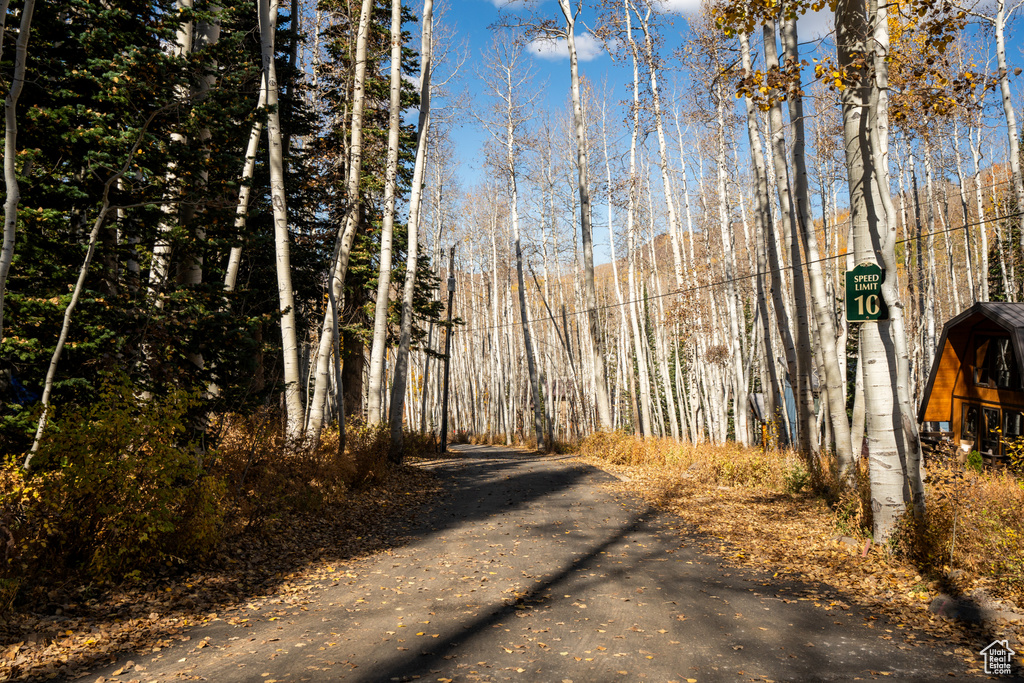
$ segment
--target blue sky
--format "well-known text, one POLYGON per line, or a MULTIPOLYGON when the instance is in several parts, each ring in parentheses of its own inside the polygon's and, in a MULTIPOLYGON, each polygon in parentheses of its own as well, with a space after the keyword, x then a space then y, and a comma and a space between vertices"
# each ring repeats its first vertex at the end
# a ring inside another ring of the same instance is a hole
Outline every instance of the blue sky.
MULTIPOLYGON (((471 107, 488 107, 477 74, 493 44, 492 26, 499 21, 502 7, 511 12, 523 11, 522 3, 508 7, 505 0, 448 0, 443 20, 454 32, 455 42, 463 44, 468 54, 460 76, 460 86, 469 92, 471 107)), ((631 98, 632 71, 629 62, 616 62, 604 50, 601 44, 586 29, 596 21, 595 13, 586 7, 577 24, 577 50, 581 72, 598 92, 606 86, 610 91, 609 118, 619 122, 627 112, 618 103, 631 98)), ((548 42, 531 46, 534 86, 542 90, 538 105, 553 112, 567 107, 570 83, 568 53, 565 44, 548 42)), ((483 165, 482 148, 487 136, 473 115, 457 116, 462 121, 451 136, 457 144, 463 187, 467 189, 476 184, 483 165)), ((668 0, 662 6, 674 24, 664 30, 662 54, 666 55, 682 42, 682 35, 686 30, 686 17, 699 10, 699 0, 668 0)), ((801 41, 817 39, 831 28, 831 14, 827 11, 801 20, 801 41)), ((607 231, 603 207, 595 205, 595 258, 599 263, 608 261, 607 231)), ((556 0, 536 0, 530 6, 540 16, 562 19, 556 0)), ((669 59, 662 80, 663 96, 670 100, 678 78, 669 59)))

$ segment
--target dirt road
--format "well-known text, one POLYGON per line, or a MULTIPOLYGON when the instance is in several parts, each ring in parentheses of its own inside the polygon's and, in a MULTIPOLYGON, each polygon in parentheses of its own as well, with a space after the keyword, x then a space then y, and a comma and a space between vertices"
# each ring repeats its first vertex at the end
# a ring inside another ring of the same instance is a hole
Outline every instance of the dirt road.
POLYGON ((249 681, 524 681, 594 683, 605 681, 796 681, 867 680, 932 681, 967 676, 964 662, 943 653, 942 643, 907 646, 899 629, 847 604, 827 587, 799 587, 721 565, 672 517, 604 487, 612 475, 567 459, 541 457, 492 447, 460 446, 448 458, 424 464, 442 477, 452 495, 425 515, 411 543, 300 585, 289 585, 188 634, 189 639, 166 648, 91 673, 87 679, 249 681))

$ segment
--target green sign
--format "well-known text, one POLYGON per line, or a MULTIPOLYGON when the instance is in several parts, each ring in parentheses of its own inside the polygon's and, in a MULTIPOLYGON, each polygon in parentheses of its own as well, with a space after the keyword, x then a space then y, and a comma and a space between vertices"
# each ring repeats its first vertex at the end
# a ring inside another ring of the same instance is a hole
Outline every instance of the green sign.
POLYGON ((885 271, 875 264, 866 263, 858 266, 846 273, 846 319, 851 322, 875 321, 888 319, 888 310, 882 296, 881 287, 885 277, 885 271))

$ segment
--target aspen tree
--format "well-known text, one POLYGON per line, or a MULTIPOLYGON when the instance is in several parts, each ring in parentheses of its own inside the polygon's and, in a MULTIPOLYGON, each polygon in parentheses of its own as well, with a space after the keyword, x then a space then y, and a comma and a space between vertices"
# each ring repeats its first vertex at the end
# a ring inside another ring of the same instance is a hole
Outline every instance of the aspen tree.
POLYGON ((628 4, 624 2, 624 13, 626 25, 626 33, 630 47, 633 76, 633 95, 631 111, 631 129, 628 176, 627 223, 627 266, 629 309, 629 316, 637 365, 643 434, 647 436, 651 436, 651 385, 648 368, 648 358, 646 354, 637 314, 639 295, 637 288, 636 266, 637 258, 636 231, 636 188, 638 181, 636 162, 637 142, 640 131, 639 69, 636 45, 632 38, 631 17, 628 4))
MULTIPOLYGON (((365 87, 367 60, 367 48, 372 0, 362 0, 357 28, 354 61, 353 89, 346 189, 344 219, 338 229, 329 269, 328 292, 335 302, 325 313, 316 354, 313 398, 309 402, 306 436, 307 442, 318 443, 325 416, 332 347, 338 346, 338 318, 343 302, 344 283, 352 247, 361 211, 360 190, 363 154, 363 114, 365 106, 365 87)), ((345 426, 344 401, 338 401, 339 432, 340 438, 339 449, 344 449, 344 430, 345 426)))
MULTIPOLYGON (((994 12, 984 10, 982 3, 961 7, 966 13, 989 25, 993 31, 996 43, 997 75, 1008 145, 1008 161, 1017 209, 1020 215, 1016 217, 1020 232, 1021 248, 1024 249, 1024 183, 1020 163, 1020 139, 1009 81, 1010 73, 1006 57, 1006 27, 1016 11, 1024 5, 1024 0, 995 0, 994 12)), ((1015 71, 1020 74, 1020 68, 1015 71)))
POLYGON ((278 102, 278 87, 275 62, 275 38, 278 7, 276 0, 258 0, 259 19, 263 66, 263 88, 266 92, 268 111, 267 127, 271 198, 274 225, 276 266, 282 342, 283 368, 285 391, 285 435, 290 447, 297 445, 302 436, 304 411, 302 406, 294 298, 291 276, 289 225, 284 182, 284 166, 278 102))
MULTIPOLYGON (((845 75, 841 95, 855 259, 860 263, 880 261, 891 275, 883 284, 882 294, 894 319, 861 324, 860 362, 863 366, 867 440, 875 537, 878 542, 886 541, 911 497, 911 490, 917 492, 920 470, 914 471, 908 447, 917 438, 913 416, 906 415, 898 384, 902 380, 898 354, 906 350, 906 338, 900 335, 901 309, 895 285, 895 240, 891 235, 895 227, 895 217, 883 164, 888 156, 882 152, 883 137, 887 138, 887 127, 878 125, 887 100, 883 94, 887 85, 884 62, 887 41, 885 12, 872 4, 870 18, 862 5, 853 0, 839 0, 835 12, 839 66, 845 75), (862 55, 868 55, 868 39, 874 42, 874 59, 869 72, 851 68, 862 55), (882 211, 868 211, 869 204, 882 207, 882 211), (913 435, 905 434, 906 429, 913 429, 913 435)), ((913 501, 923 507, 923 495, 913 501)))
POLYGON ((369 400, 367 408, 368 424, 375 425, 382 421, 383 385, 391 282, 393 234, 394 230, 401 107, 401 71, 402 43, 401 0, 392 0, 389 103, 389 127, 384 189, 384 213, 381 235, 377 290, 374 311, 374 320, 369 371, 369 400))
MULTIPOLYGON (((15 49, 15 68, 4 102, 5 134, 4 149, 4 186, 5 190, 3 239, 0 251, 0 342, 4 337, 4 308, 7 282, 14 254, 20 195, 20 190, 17 175, 17 105, 25 82, 28 56, 28 45, 35 4, 35 0, 26 0, 21 9, 21 17, 15 49)), ((5 22, 9 0, 5 0, 0 10, 5 22)), ((4 37, 0 35, 0 48, 4 37)))
MULTIPOLYGON (((846 390, 841 371, 835 341, 837 337, 830 304, 826 291, 817 239, 810 213, 810 196, 806 170, 803 98, 799 81, 788 97, 790 125, 793 131, 793 158, 796 179, 794 185, 797 222, 802 235, 807 257, 808 277, 812 294, 811 299, 819 342, 816 346, 822 357, 828 410, 835 439, 835 449, 840 477, 845 477, 851 472, 852 458, 849 424, 846 414, 846 390)), ((800 64, 796 16, 786 16, 783 25, 783 42, 788 66, 795 68, 800 64)))
MULTIPOLYGON (((790 237, 790 260, 792 268, 796 338, 796 376, 792 382, 797 405, 798 439, 799 449, 806 455, 817 452, 818 446, 815 432, 812 428, 814 411, 811 390, 811 374, 813 359, 811 355, 810 336, 810 323, 807 318, 807 305, 803 263, 799 241, 799 227, 795 224, 797 220, 786 160, 786 144, 780 104, 777 98, 773 98, 768 109, 768 135, 772 152, 780 219, 784 234, 790 237)), ((778 70, 779 63, 777 52, 775 22, 773 18, 765 18, 763 28, 766 67, 770 70, 778 70)))
POLYGON ((494 121, 490 122, 492 136, 502 145, 500 168, 507 181, 510 221, 516 268, 516 278, 520 316, 520 325, 526 359, 535 435, 539 449, 544 445, 543 413, 533 340, 529 329, 528 320, 519 213, 518 170, 521 142, 524 127, 536 98, 522 95, 531 75, 521 63, 523 56, 521 42, 507 34, 495 41, 494 53, 488 66, 489 88, 496 101, 494 121))
POLYGON ((389 417, 391 440, 391 458, 400 461, 403 447, 402 412, 408 378, 408 359, 411 341, 413 308, 418 261, 418 238, 425 167, 431 126, 431 85, 433 70, 434 27, 433 0, 424 0, 422 15, 420 102, 418 133, 410 202, 408 229, 406 275, 403 289, 402 310, 389 417))

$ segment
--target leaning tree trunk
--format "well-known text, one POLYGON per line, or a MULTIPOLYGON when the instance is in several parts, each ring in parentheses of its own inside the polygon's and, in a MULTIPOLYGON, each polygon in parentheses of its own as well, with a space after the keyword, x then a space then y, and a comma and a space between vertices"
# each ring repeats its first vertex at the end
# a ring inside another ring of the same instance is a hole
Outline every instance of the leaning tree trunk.
MULTIPOLYGON (((326 311, 322 326, 315 367, 315 379, 313 397, 310 402, 306 430, 307 441, 314 444, 318 442, 325 416, 327 391, 330 380, 330 360, 332 352, 332 338, 336 335, 337 319, 343 305, 344 282, 360 213, 360 186, 362 166, 363 138, 363 115, 365 104, 365 89, 368 41, 372 0, 362 0, 354 60, 354 73, 346 200, 347 204, 345 218, 336 238, 330 271, 329 287, 336 304, 326 311)), ((344 433, 345 425, 344 402, 338 401, 340 449, 344 447, 344 433)))
MULTIPOLYGON (((262 109, 266 106, 267 98, 266 83, 264 79, 261 84, 257 107, 257 117, 252 126, 246 149, 241 178, 234 225, 236 239, 241 240, 245 230, 257 152, 263 128, 262 109)), ((242 255, 243 247, 239 245, 231 249, 225 274, 224 285, 225 291, 231 292, 235 290, 242 255)))
POLYGON ((98 237, 108 215, 113 208, 110 203, 110 191, 128 171, 134 157, 145 139, 146 133, 153 120, 168 108, 164 107, 152 113, 143 125, 133 146, 127 155, 127 160, 120 170, 112 176, 104 183, 101 207, 98 213, 89 236, 87 251, 76 282, 72 290, 72 295, 64 313, 60 334, 48 367, 41 400, 42 410, 32 445, 23 463, 23 469, 29 469, 33 458, 40 446, 47 424, 53 385, 60 359, 68 337, 74 312, 83 291, 86 278, 95 253, 98 237))
MULTIPOLYGON (((4 103, 5 123, 4 166, 4 174, 6 197, 4 205, 4 225, 2 249, 0 253, 0 341, 3 337, 4 305, 7 281, 14 254, 20 192, 17 176, 17 121, 16 108, 25 80, 27 60, 27 49, 35 0, 26 0, 21 11, 21 21, 15 51, 15 66, 11 84, 4 103)), ((7 7, 4 1, 3 14, 6 19, 7 7)))

